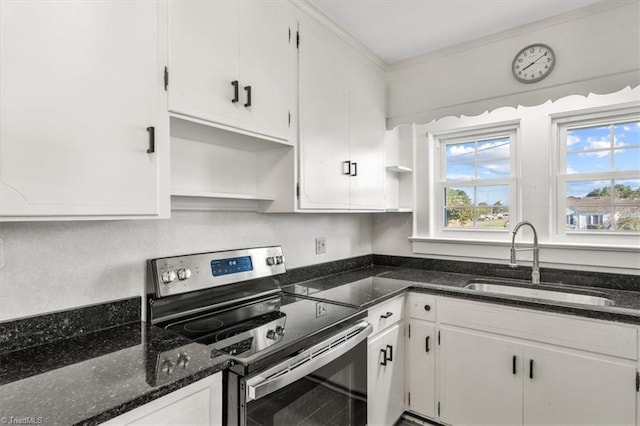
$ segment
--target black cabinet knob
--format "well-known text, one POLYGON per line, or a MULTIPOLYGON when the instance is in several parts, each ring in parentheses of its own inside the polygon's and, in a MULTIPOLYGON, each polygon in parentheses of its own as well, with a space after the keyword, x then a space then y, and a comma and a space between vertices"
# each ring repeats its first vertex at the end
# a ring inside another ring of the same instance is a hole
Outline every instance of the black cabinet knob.
POLYGON ((429 306, 428 304, 424 306, 425 311, 430 311, 431 309, 430 304, 429 306))

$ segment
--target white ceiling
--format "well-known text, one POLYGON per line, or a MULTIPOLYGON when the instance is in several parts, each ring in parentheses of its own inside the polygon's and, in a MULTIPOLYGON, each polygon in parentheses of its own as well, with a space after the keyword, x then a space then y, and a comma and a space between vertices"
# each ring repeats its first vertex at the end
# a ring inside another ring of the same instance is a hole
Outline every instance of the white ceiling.
POLYGON ((389 64, 405 59, 428 53, 450 46, 506 30, 576 9, 602 0, 309 0, 319 9, 331 18, 343 29, 375 53, 389 64))

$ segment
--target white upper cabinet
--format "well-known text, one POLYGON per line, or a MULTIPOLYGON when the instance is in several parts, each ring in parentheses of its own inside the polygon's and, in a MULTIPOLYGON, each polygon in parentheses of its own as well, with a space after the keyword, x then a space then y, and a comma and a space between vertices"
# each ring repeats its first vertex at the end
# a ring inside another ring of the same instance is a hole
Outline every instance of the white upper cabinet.
POLYGON ((300 12, 299 81, 299 109, 300 209, 356 209, 361 210, 384 209, 384 175, 385 91, 384 73, 371 63, 337 36, 306 14, 300 12))
POLYGON ((358 209, 385 209, 385 185, 384 142, 386 130, 385 121, 386 90, 384 75, 372 65, 365 63, 353 57, 350 63, 349 76, 350 89, 349 106, 350 127, 349 138, 351 153, 350 157, 356 168, 350 180, 351 208, 358 209))
POLYGON ((159 53, 159 3, 152 1, 102 2, 21 1, 1 1, 0 7, 0 217, 4 220, 61 219, 72 217, 154 216, 160 213, 159 184, 159 157, 166 148, 167 130, 158 114, 162 93, 159 53), (151 149, 151 131, 153 127, 156 143, 155 150, 151 149))
POLYGON ((169 1, 169 52, 168 77, 169 111, 184 116, 204 120, 215 126, 234 131, 247 132, 252 135, 285 140, 289 139, 289 127, 292 98, 291 60, 294 43, 290 26, 290 6, 289 2, 263 1, 257 2, 221 1, 169 1))

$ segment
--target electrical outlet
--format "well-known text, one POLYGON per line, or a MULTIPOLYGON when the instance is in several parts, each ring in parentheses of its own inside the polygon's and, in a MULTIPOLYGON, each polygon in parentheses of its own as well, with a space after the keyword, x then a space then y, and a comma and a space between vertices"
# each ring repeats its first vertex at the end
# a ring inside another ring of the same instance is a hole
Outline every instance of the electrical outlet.
POLYGON ((316 318, 323 316, 327 314, 327 308, 326 304, 322 302, 318 302, 317 304, 316 302, 316 318))
POLYGON ((316 254, 319 254, 326 253, 326 237, 317 237, 315 240, 316 250, 316 254))

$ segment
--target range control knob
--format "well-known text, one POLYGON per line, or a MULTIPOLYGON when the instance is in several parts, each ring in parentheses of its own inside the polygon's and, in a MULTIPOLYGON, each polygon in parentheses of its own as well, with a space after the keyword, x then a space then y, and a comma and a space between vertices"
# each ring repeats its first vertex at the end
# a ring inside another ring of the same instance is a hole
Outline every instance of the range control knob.
POLYGON ((191 276, 191 270, 188 268, 179 268, 177 272, 177 278, 181 281, 183 281, 189 279, 191 276))
POLYGON ((169 270, 162 272, 161 277, 162 281, 164 284, 168 284, 172 282, 176 279, 177 276, 175 270, 169 270))
POLYGON ((277 326, 275 332, 278 336, 284 336, 285 332, 285 331, 284 327, 280 326, 277 326))
POLYGON ((273 257, 267 257, 266 260, 267 265, 269 266, 273 266, 275 262, 275 258, 273 257))
POLYGON ((174 363, 171 361, 167 359, 166 359, 162 362, 161 371, 163 372, 167 375, 171 375, 173 373, 174 367, 174 363))
POLYGON ((276 331, 272 330, 268 330, 266 335, 267 339, 274 340, 276 339, 276 331))
POLYGON ((188 366, 190 359, 190 357, 185 353, 180 353, 178 356, 177 360, 177 364, 180 368, 184 369, 188 366))
POLYGON ((284 261, 283 256, 276 256, 275 259, 276 260, 276 264, 280 264, 284 263, 284 261))

